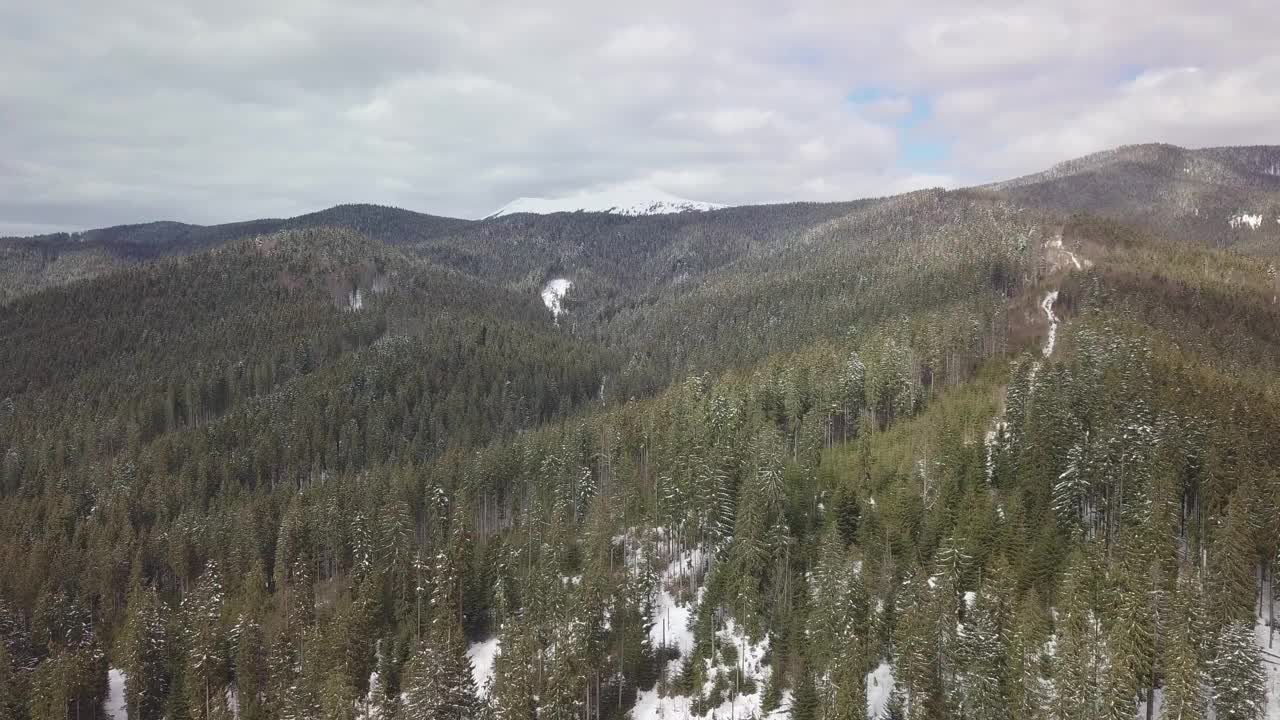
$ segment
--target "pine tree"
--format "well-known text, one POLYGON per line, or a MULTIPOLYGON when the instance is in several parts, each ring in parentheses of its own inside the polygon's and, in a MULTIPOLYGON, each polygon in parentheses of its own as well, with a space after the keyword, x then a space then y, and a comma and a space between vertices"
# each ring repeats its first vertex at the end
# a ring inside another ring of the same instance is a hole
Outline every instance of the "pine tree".
POLYGON ((1106 650, 1108 658, 1108 670, 1106 678, 1108 717, 1127 720, 1133 715, 1141 690, 1149 687, 1155 659, 1155 622, 1159 608, 1151 589, 1152 581, 1151 568, 1140 548, 1136 547, 1138 540, 1131 538, 1130 547, 1122 548, 1123 558, 1115 563, 1111 593, 1115 600, 1106 632, 1106 650))
POLYGON ((259 720, 264 714, 263 702, 267 686, 267 661, 261 627, 253 618, 242 615, 233 632, 235 640, 235 678, 237 702, 237 715, 242 720, 259 720))
POLYGON ((4 642, 0 642, 0 718, 11 719, 21 718, 20 712, 24 707, 24 699, 20 695, 19 680, 7 647, 4 642))
POLYGON ((356 692, 352 686, 346 672, 340 666, 326 672, 320 694, 320 705, 323 717, 327 720, 356 720, 354 699, 356 692))
POLYGON ((1265 680, 1260 650, 1255 641, 1252 622, 1232 622, 1223 628, 1219 636, 1213 660, 1210 665, 1210 673, 1213 689, 1213 706, 1218 720, 1259 720, 1263 717, 1265 680))
POLYGON ((535 696, 537 692, 535 672, 535 654, 532 632, 522 614, 511 617, 500 635, 502 651, 496 659, 494 681, 490 696, 495 709, 495 716, 500 720, 530 720, 536 716, 535 696))
POLYGON ((464 536, 461 516, 455 513, 449 550, 437 556, 434 571, 431 606, 433 613, 429 635, 414 652, 404 689, 406 713, 411 717, 433 720, 470 720, 479 710, 471 663, 466 654, 466 642, 461 621, 461 608, 457 600, 461 587, 454 558, 463 551, 464 536))
POLYGON ((1255 573, 1256 563, 1255 546, 1255 533, 1250 521, 1251 498, 1245 487, 1241 486, 1232 495, 1225 525, 1220 536, 1215 538, 1211 549, 1210 568, 1216 621, 1223 624, 1252 621, 1256 586, 1255 573))
POLYGON ((939 595, 934 586, 938 582, 932 578, 921 579, 918 575, 909 579, 899 596, 898 619, 896 631, 896 646, 899 652, 896 673, 897 687, 901 687, 906 700, 905 710, 909 720, 924 720, 942 715, 945 711, 943 678, 940 671, 940 654, 944 652, 944 645, 941 635, 941 625, 948 622, 954 625, 954 615, 948 616, 940 610, 939 595))
POLYGON ((1006 674, 1004 685, 1007 695, 1007 708, 1011 717, 1029 720, 1047 717, 1047 709, 1052 703, 1052 698, 1046 691, 1046 679, 1041 671, 1046 620, 1038 598, 1029 593, 1023 600, 1011 629, 1005 646, 1006 674))
POLYGON ((1207 678, 1200 662, 1198 647, 1201 638, 1196 629, 1202 624, 1196 616, 1200 603, 1200 585, 1190 567, 1183 567, 1179 577, 1176 590, 1171 596, 1169 638, 1164 653, 1164 670, 1165 678, 1162 717, 1168 720, 1199 720, 1205 716, 1207 706, 1204 691, 1207 678))
POLYGON ((170 650, 160 601, 154 589, 142 587, 140 579, 136 578, 129 593, 128 612, 119 645, 119 664, 126 677, 125 695, 130 717, 145 720, 155 720, 163 715, 169 682, 168 663, 170 650))
POLYGON ((959 638, 959 657, 961 668, 955 680, 961 698, 962 716, 974 720, 1002 720, 1008 717, 1003 684, 1005 658, 994 612, 989 606, 995 599, 984 593, 975 607, 969 610, 959 638))
POLYGON ((211 562, 206 567, 193 590, 183 599, 182 609, 185 625, 186 689, 189 695, 188 704, 193 717, 199 720, 213 719, 225 705, 224 689, 227 683, 229 642, 222 624, 224 597, 221 578, 217 566, 211 562))
POLYGON ((791 706, 791 720, 818 720, 819 699, 812 673, 806 668, 800 671, 791 706))
POLYGON ((1096 575, 1094 559, 1081 552, 1077 552, 1067 572, 1059 602, 1059 640, 1055 676, 1056 702, 1053 716, 1055 720, 1097 720, 1105 715, 1102 683, 1106 676, 1105 658, 1103 653, 1104 643, 1100 621, 1094 602, 1096 575))

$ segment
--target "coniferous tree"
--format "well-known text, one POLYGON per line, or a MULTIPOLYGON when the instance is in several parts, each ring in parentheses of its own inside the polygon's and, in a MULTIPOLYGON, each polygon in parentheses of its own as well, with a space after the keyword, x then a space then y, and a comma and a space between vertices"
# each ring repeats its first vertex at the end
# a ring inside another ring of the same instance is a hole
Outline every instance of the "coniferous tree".
POLYGON ((1059 597, 1058 650, 1054 677, 1056 694, 1053 716, 1055 720, 1095 720, 1105 714, 1103 684, 1106 679, 1105 646, 1101 623, 1094 601, 1095 584, 1097 579, 1094 567, 1095 559, 1077 551, 1069 568, 1059 597))
POLYGON ((199 578, 192 592, 183 599, 182 610, 185 628, 184 645, 187 668, 186 683, 190 711, 196 720, 205 720, 223 715, 225 710, 225 688, 227 680, 229 642, 223 627, 222 611, 225 599, 220 574, 216 565, 210 563, 199 578))
POLYGON ((1231 622, 1220 631, 1215 650, 1215 655, 1209 669, 1213 690, 1213 707, 1219 720, 1259 720, 1264 714, 1265 675, 1263 671, 1261 653, 1255 641, 1253 624, 1248 622, 1231 622))
POLYGON ((168 662, 171 655, 162 604, 154 589, 142 587, 140 579, 135 579, 129 594, 128 613, 119 644, 119 665, 125 676, 125 696, 130 717, 145 720, 155 720, 163 715, 169 689, 168 662))
POLYGON ((1181 569, 1176 590, 1171 597, 1169 638, 1164 654, 1164 673, 1165 677, 1162 716, 1171 720, 1197 720, 1205 716, 1207 706, 1204 692, 1207 678, 1200 660, 1199 646, 1202 637, 1197 630, 1203 624, 1197 616, 1200 605, 1200 586, 1193 570, 1185 566, 1181 569))

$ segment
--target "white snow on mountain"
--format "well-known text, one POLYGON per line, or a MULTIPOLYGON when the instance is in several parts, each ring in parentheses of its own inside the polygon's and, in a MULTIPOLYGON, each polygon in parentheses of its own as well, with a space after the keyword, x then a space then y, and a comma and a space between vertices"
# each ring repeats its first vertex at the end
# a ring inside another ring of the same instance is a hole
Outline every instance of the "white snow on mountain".
POLYGON ((1049 322, 1049 330, 1048 337, 1043 349, 1043 354, 1046 358, 1051 356, 1054 350, 1056 342, 1056 336, 1059 322, 1057 317, 1053 311, 1053 306, 1057 299, 1059 291, 1055 290, 1047 294, 1041 304, 1041 309, 1045 314, 1049 322))
POLYGON ((713 203, 685 199, 644 184, 632 183, 597 192, 584 191, 558 198, 522 197, 506 205, 484 219, 489 219, 519 213, 548 214, 562 212, 601 212, 632 216, 714 210, 725 206, 713 203))
POLYGON ((563 311, 562 300, 572 286, 572 282, 565 278, 558 278, 548 281, 541 291, 541 297, 544 304, 552 313, 554 321, 558 322, 558 317, 563 311))

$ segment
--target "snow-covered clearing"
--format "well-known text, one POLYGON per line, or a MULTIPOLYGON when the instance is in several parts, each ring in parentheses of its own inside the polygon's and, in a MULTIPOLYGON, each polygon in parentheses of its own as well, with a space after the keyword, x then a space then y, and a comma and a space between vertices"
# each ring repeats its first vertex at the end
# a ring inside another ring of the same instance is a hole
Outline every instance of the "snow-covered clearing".
POLYGON ((496 659, 500 646, 500 640, 497 636, 487 640, 471 644, 468 649, 467 655, 471 662, 474 681, 478 692, 481 697, 487 696, 490 682, 493 677, 496 659))
POLYGON ((652 689, 640 692, 630 716, 636 720, 670 720, 687 719, 712 720, 755 717, 785 718, 790 705, 790 693, 783 693, 779 707, 766 715, 761 708, 772 670, 764 661, 769 645, 768 637, 753 641, 734 619, 726 618, 715 634, 717 648, 733 647, 736 659, 728 665, 718 649, 711 658, 703 658, 705 681, 700 694, 708 698, 718 683, 734 688, 749 683, 755 686, 752 692, 733 692, 704 714, 694 714, 695 696, 664 694, 670 682, 675 679, 694 650, 694 626, 697 608, 702 599, 704 588, 700 585, 711 558, 702 545, 682 549, 670 547, 668 534, 660 529, 647 532, 644 539, 637 538, 634 531, 617 539, 625 545, 628 566, 637 569, 656 561, 659 565, 650 640, 654 647, 666 647, 678 651, 679 657, 668 662, 657 685, 652 689))
MULTIPOLYGON (((769 646, 768 637, 753 642, 733 619, 729 618, 716 633, 716 642, 719 647, 731 646, 735 648, 736 660, 733 665, 725 665, 708 658, 703 660, 706 678, 702 690, 703 695, 708 695, 714 691, 718 679, 724 679, 732 688, 749 681, 755 686, 751 693, 736 692, 705 713, 697 715, 693 710, 694 698, 686 695, 661 695, 662 683, 650 690, 640 692, 631 716, 636 720, 714 720, 757 717, 787 718, 790 705, 790 693, 784 693, 778 708, 765 715, 762 707, 764 695, 773 669, 763 662, 769 646)), ((670 681, 679 670, 682 661, 674 660, 668 665, 666 679, 670 681)), ((688 641, 691 652, 693 639, 689 629, 688 641)))
POLYGON ((125 695, 125 685, 126 677, 122 670, 115 668, 110 668, 108 672, 108 694, 103 706, 103 710, 107 718, 111 720, 127 720, 127 705, 125 695))
POLYGON ((572 282, 565 278, 555 278, 546 283, 541 292, 541 298, 544 304, 553 315, 553 320, 558 321, 558 317, 563 311, 562 300, 572 286, 572 282))
POLYGON ((1040 306, 1049 321, 1049 333, 1043 351, 1043 355, 1047 358, 1051 356, 1054 350, 1056 342, 1056 335, 1058 328, 1059 320, 1053 311, 1053 307, 1059 295, 1059 291, 1055 290, 1048 293, 1045 297, 1040 306))

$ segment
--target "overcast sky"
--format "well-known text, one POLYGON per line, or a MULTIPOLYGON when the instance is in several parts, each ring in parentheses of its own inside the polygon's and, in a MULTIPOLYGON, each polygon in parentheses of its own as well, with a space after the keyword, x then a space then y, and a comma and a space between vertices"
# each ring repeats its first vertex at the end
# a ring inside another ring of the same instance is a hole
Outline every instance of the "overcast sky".
POLYGON ((604 2, 357 2, 350 0, 45 0, 0 0, 0 234, 23 234, 161 219, 206 223, 303 213, 344 202, 375 202, 446 215, 476 218, 519 196, 554 196, 639 181, 688 198, 725 203, 847 199, 924 187, 966 185, 1042 169, 1056 161, 1124 143, 1162 141, 1191 146, 1280 142, 1280 49, 1274 0, 1064 0, 1060 2, 779 2, 775 0, 604 2))

